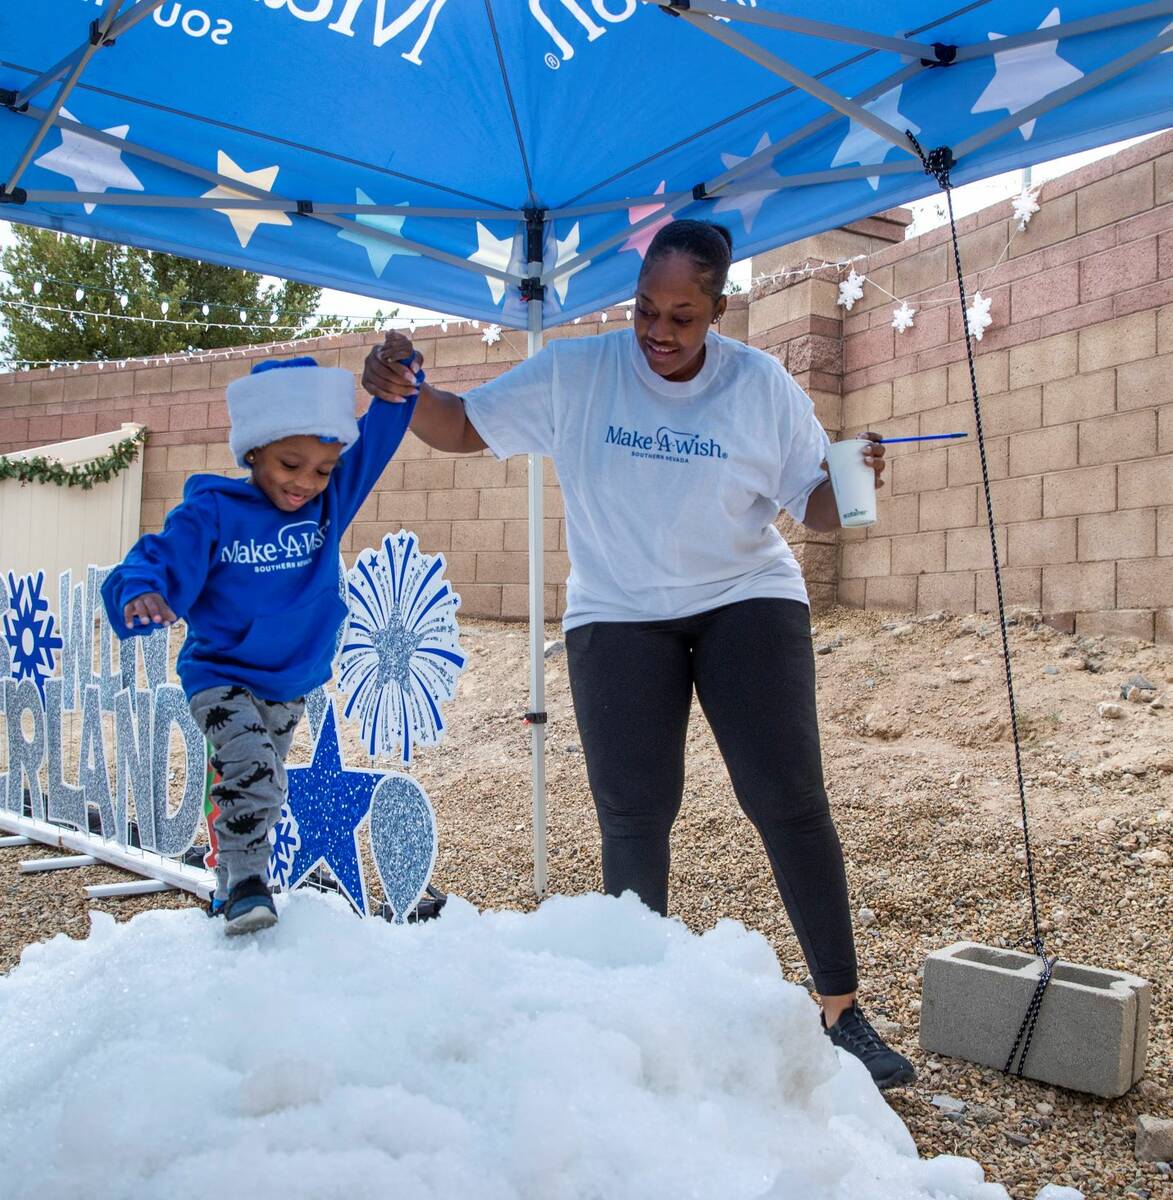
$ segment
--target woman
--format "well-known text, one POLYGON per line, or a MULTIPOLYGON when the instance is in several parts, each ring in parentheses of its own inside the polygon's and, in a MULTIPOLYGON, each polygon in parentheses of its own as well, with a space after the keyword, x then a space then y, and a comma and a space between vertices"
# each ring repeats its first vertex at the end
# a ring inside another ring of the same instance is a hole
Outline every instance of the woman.
MULTIPOLYGON (((564 624, 572 696, 601 829, 604 888, 612 895, 631 889, 652 909, 666 913, 670 830, 682 802, 686 731, 693 689, 714 732, 739 802, 762 837, 784 903, 804 951, 832 1041, 862 1060, 881 1089, 913 1082, 912 1064, 884 1044, 856 1005, 857 970, 843 857, 823 786, 808 603, 799 565, 773 524, 781 509, 817 532, 838 528, 837 507, 823 466, 828 438, 815 418, 812 403, 773 357, 713 332, 724 311, 732 239, 721 226, 679 219, 661 229, 648 249, 638 281, 633 328, 590 338, 563 340, 463 397, 424 385, 410 427, 424 442, 445 452, 470 453, 488 448, 499 458, 529 452, 553 457, 565 500, 570 575, 564 624)), ((393 333, 367 359, 362 383, 372 394, 397 399, 415 391, 415 375, 398 363, 414 353, 407 337, 393 333)), ((873 443, 864 454, 881 487, 884 447, 873 443)))

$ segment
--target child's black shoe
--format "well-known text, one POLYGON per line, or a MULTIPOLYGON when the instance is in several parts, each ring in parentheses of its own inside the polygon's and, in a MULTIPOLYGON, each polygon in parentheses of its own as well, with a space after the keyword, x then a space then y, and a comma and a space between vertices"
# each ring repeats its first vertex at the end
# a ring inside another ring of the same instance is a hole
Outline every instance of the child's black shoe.
POLYGON ((274 925, 278 919, 274 903, 268 887, 260 877, 254 876, 242 880, 233 887, 223 909, 226 925, 226 934, 231 935, 254 932, 274 925))
POLYGON ((867 1020, 856 1003, 843 1012, 835 1024, 828 1029, 823 1019, 823 1028, 835 1046, 845 1050, 863 1063, 880 1090, 913 1084, 916 1078, 916 1070, 910 1062, 887 1045, 867 1020))

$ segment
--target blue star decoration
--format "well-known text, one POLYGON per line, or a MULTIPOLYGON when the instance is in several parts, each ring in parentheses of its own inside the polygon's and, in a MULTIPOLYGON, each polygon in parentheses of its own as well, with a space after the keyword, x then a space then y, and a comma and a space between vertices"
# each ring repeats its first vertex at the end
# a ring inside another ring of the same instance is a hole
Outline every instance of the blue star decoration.
POLYGON ((11 604, 3 619, 3 634, 11 650, 12 678, 32 678, 44 702, 44 680, 51 677, 55 669, 55 653, 61 650, 63 643, 55 630, 55 619, 48 609, 48 603, 41 594, 44 582, 44 572, 24 576, 18 581, 11 571, 8 575, 8 588, 11 604))
POLYGON ((281 819, 296 836, 284 844, 283 853, 292 848, 292 859, 285 874, 290 889, 297 887, 317 866, 326 866, 356 910, 365 917, 368 913, 366 885, 360 862, 357 838, 359 827, 366 820, 376 788, 385 775, 374 769, 348 769, 343 765, 339 746, 335 705, 330 703, 316 743, 311 764, 288 767, 288 818, 284 810, 281 819))

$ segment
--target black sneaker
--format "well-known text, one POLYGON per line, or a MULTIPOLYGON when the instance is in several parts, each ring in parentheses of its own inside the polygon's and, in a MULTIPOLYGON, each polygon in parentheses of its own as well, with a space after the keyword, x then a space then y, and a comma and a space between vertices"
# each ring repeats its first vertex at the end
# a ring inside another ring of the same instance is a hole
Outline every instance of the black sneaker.
POLYGON ((828 1028, 822 1016, 823 1027, 833 1044, 851 1054, 863 1063, 880 1090, 910 1085, 916 1081, 916 1070, 910 1062, 888 1046, 869 1023, 856 1003, 843 1012, 834 1025, 828 1028))
POLYGON ((278 919, 274 903, 268 887, 260 877, 254 876, 242 880, 233 887, 223 908, 226 923, 225 930, 228 935, 254 932, 274 925, 278 919))

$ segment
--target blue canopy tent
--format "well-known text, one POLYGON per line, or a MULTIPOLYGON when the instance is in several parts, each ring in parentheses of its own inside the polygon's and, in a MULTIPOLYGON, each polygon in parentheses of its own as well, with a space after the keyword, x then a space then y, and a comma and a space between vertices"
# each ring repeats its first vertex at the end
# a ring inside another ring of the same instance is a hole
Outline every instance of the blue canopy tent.
MULTIPOLYGON (((1173 125, 1173 1, 1119 7, 1096 0, 990 0, 932 6, 921 0, 842 0, 830 22, 819 0, 207 0, 16 0, 0 11, 0 215, 12 220, 164 251, 528 329, 531 354, 545 329, 627 297, 653 231, 673 216, 714 217, 730 225, 739 259, 936 191, 909 133, 926 149, 949 147, 955 184, 1173 125)), ((531 712, 543 713, 541 463, 530 460, 531 712)), ((545 891, 544 725, 533 724, 535 888, 545 891)))

